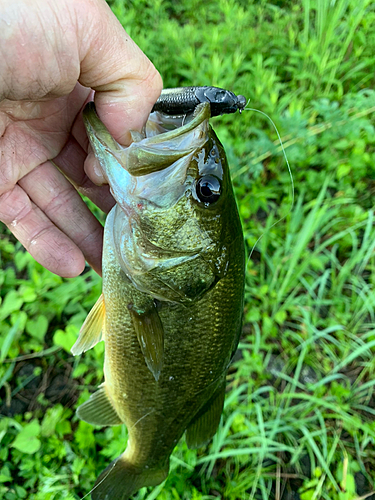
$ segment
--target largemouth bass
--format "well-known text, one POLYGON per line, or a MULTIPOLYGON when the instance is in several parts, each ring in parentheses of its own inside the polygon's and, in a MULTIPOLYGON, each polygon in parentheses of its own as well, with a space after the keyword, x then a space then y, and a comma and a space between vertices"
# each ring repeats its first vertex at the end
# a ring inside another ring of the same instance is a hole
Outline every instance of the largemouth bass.
POLYGON ((105 341, 105 382, 77 411, 79 418, 95 425, 127 425, 129 437, 125 452, 101 473, 91 494, 94 500, 126 500, 141 487, 158 485, 168 476, 170 454, 185 431, 188 447, 194 448, 203 446, 212 438, 218 427, 224 402, 226 373, 240 337, 244 289, 245 252, 242 231, 224 150, 209 124, 210 103, 201 103, 189 115, 172 117, 157 111, 151 114, 143 133, 133 133, 133 142, 127 149, 114 140, 98 117, 92 102, 84 109, 84 120, 91 145, 108 181, 117 204, 108 215, 105 226, 103 258, 103 293, 87 317, 72 352, 76 355, 88 350, 101 340, 105 341))

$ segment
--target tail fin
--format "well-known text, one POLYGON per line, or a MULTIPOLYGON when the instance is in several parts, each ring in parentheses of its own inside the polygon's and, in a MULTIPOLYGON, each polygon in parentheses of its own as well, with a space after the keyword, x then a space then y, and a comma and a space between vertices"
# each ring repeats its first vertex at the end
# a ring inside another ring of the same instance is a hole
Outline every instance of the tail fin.
POLYGON ((155 486, 159 484, 167 478, 169 470, 168 463, 164 468, 154 469, 141 468, 133 466, 122 454, 118 459, 114 460, 99 476, 91 493, 92 500, 128 500, 130 496, 136 492, 141 488, 147 486, 155 486))

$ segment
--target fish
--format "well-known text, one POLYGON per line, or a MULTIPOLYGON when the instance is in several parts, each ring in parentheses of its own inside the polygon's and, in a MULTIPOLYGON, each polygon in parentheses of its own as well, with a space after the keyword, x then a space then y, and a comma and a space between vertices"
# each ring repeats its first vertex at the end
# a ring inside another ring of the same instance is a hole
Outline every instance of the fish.
POLYGON ((224 149, 209 123, 212 105, 205 101, 190 106, 188 113, 179 116, 168 114, 168 98, 164 96, 164 106, 151 113, 142 132, 132 132, 133 141, 129 147, 123 147, 112 137, 97 115, 94 103, 88 103, 82 114, 91 146, 109 184, 116 203, 105 221, 103 248, 103 275, 102 294, 86 318, 71 353, 80 355, 104 339, 105 344, 104 383, 77 410, 77 416, 90 424, 108 426, 125 424, 128 430, 128 439, 125 451, 101 472, 91 493, 92 500, 127 500, 142 487, 158 485, 168 477, 171 453, 184 433, 189 448, 202 448, 212 439, 219 425, 224 403, 227 371, 238 345, 242 326, 245 271, 245 248, 242 229, 224 149))

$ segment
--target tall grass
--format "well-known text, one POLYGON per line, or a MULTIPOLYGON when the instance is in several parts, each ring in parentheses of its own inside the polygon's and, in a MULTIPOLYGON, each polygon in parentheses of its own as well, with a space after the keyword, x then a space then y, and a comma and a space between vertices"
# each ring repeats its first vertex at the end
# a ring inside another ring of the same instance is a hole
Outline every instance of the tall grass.
POLYGON ((374 6, 371 0, 335 0, 331 1, 321 0, 303 0, 304 20, 304 27, 300 41, 301 53, 307 56, 302 70, 303 76, 315 90, 321 89, 322 95, 328 95, 334 86, 341 96, 343 92, 343 83, 349 79, 351 75, 355 75, 372 65, 373 61, 370 57, 354 64, 345 64, 348 54, 352 49, 359 26, 366 20, 366 16, 373 11, 374 6), (344 74, 347 70, 350 74, 344 74))

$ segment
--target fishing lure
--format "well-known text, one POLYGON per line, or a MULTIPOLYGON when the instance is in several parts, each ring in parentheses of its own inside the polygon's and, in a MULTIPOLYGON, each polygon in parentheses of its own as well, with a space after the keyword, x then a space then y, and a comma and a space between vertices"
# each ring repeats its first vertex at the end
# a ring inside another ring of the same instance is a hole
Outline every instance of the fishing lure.
POLYGON ((163 90, 152 110, 161 112, 165 114, 177 116, 190 113, 194 111, 198 104, 206 102, 210 103, 211 113, 211 117, 220 115, 233 113, 237 111, 242 112, 246 105, 246 98, 242 95, 237 96, 231 91, 216 87, 210 86, 204 86, 200 87, 194 86, 192 87, 182 87, 163 90))

